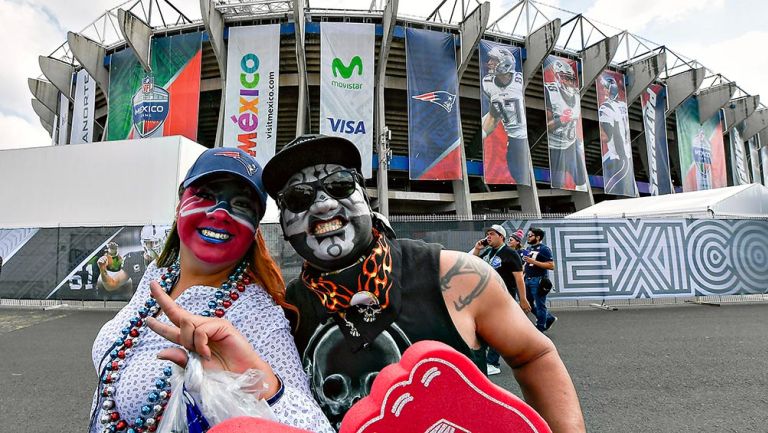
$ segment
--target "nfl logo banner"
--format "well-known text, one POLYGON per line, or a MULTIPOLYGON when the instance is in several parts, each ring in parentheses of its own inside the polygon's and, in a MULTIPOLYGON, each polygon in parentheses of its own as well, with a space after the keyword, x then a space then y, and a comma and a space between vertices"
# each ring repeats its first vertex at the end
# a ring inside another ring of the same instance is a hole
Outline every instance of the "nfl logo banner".
POLYGON ((72 127, 71 131, 70 144, 92 143, 93 139, 94 110, 96 83, 86 70, 82 69, 76 75, 76 80, 74 104, 72 119, 72 127))
POLYGON ((604 190, 606 194, 620 195, 632 197, 638 196, 638 190, 635 182, 626 96, 626 90, 624 80, 624 75, 618 72, 605 70, 601 73, 596 82, 601 149, 604 184, 604 190))
POLYGON ((578 72, 578 64, 576 60, 550 55, 545 60, 543 66, 543 74, 545 103, 551 184, 552 188, 571 190, 586 192, 588 179, 586 169, 584 150, 582 122, 580 111, 580 84, 578 72))
POLYGON ((713 189, 727 186, 727 179, 723 136, 720 110, 711 118, 702 122, 699 118, 698 101, 696 97, 689 97, 676 111, 678 146, 684 192, 713 189))
POLYGON ((408 95, 409 163, 409 178, 413 180, 458 180, 462 178, 460 145, 461 145, 457 71, 454 38, 453 34, 410 28, 406 28, 406 56, 408 95))
POLYGON ((108 103, 107 140, 117 140, 180 135, 196 141, 200 88, 201 44, 201 32, 153 39, 151 45, 151 59, 152 73, 146 73, 137 60, 132 50, 125 49, 112 55, 111 59, 109 93, 108 103))
POLYGON ((321 31, 320 134, 343 137, 353 142, 361 152, 363 176, 367 178, 372 177, 374 77, 374 60, 375 28, 374 24, 321 22, 321 31))
POLYGON ((652 84, 641 95, 641 101, 648 163, 649 189, 651 195, 662 195, 672 193, 671 177, 669 167, 669 160, 665 113, 667 105, 667 94, 665 85, 652 84))
POLYGON ((734 185, 745 185, 750 183, 747 167, 747 161, 744 146, 744 142, 739 131, 741 127, 743 131, 744 122, 731 129, 729 133, 731 148, 731 166, 734 185))
POLYGON ((280 24, 240 27, 229 27, 227 66, 225 112, 223 134, 223 146, 240 148, 255 157, 262 167, 275 155, 276 142, 279 84, 279 62, 280 24))
POLYGON ((530 157, 525 110, 521 53, 521 48, 484 40, 479 43, 481 89, 481 107, 483 146, 483 167, 484 181, 488 184, 518 184, 531 185, 529 161, 530 157))

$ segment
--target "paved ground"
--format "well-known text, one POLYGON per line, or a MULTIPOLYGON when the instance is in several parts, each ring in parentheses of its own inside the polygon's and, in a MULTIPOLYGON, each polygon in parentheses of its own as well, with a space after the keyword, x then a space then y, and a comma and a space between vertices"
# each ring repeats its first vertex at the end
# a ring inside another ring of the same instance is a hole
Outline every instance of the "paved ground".
MULTIPOLYGON (((550 333, 568 367, 580 396, 589 431, 613 433, 638 432, 766 432, 768 423, 768 304, 742 305, 715 307, 689 305, 666 307, 641 307, 616 311, 586 310, 557 312, 560 319, 550 333)), ((0 432, 84 432, 86 428, 91 398, 97 380, 90 359, 91 343, 99 328, 115 312, 14 310, 0 308, 0 432)), ((501 375, 492 377, 495 382, 520 394, 509 368, 503 365, 501 375)))

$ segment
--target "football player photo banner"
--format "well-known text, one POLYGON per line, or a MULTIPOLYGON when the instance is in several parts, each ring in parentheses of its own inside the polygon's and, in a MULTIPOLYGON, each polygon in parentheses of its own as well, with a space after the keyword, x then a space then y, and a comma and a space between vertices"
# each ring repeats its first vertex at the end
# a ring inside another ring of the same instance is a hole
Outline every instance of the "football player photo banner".
POLYGON ((720 110, 710 118, 700 122, 698 102, 697 97, 689 97, 676 111, 678 148, 684 192, 713 189, 727 186, 724 145, 720 110))
POLYGON ((479 44, 481 91, 481 108, 483 147, 483 170, 485 184, 518 184, 531 185, 529 161, 530 158, 525 111, 521 51, 518 47, 482 40, 479 44))
POLYGON ((730 158, 733 181, 733 185, 745 185, 750 183, 750 181, 747 166, 747 159, 744 147, 745 144, 738 129, 743 128, 743 121, 740 126, 732 127, 729 133, 731 149, 731 158, 730 158))
POLYGON ((372 177, 374 83, 374 64, 375 24, 351 23, 321 22, 320 113, 320 134, 344 137, 356 145, 361 154, 363 175, 367 178, 372 177))
POLYGON ((72 120, 72 126, 70 140, 70 144, 90 143, 93 141, 94 111, 96 83, 86 70, 82 68, 76 75, 75 93, 72 120))
POLYGON ((412 28, 406 28, 406 56, 408 100, 409 162, 409 179, 414 180, 458 180, 462 177, 460 148, 461 142, 457 68, 455 56, 455 43, 453 34, 412 28))
POLYGON ((223 140, 223 147, 238 147, 255 157, 262 167, 274 156, 276 148, 279 82, 279 66, 280 24, 230 27, 228 43, 226 89, 223 140))
POLYGON ((645 139, 648 164, 649 186, 650 195, 662 195, 672 193, 672 188, 670 170, 665 111, 667 106, 667 91, 665 86, 657 84, 651 84, 641 95, 641 103, 643 115, 644 135, 645 139))
POLYGON ((578 64, 576 60, 550 55, 545 60, 543 66, 543 76, 551 184, 552 188, 586 192, 588 181, 584 151, 582 122, 580 111, 580 102, 578 64))
POLYGON ((626 90, 623 74, 615 71, 605 70, 599 76, 595 83, 597 92, 598 113, 604 185, 604 190, 606 194, 635 197, 639 194, 635 182, 626 96, 626 90))
POLYGON ((196 142, 200 91, 201 45, 202 37, 200 32, 151 39, 151 73, 145 72, 132 50, 127 48, 111 55, 107 130, 107 140, 118 140, 181 135, 196 142))

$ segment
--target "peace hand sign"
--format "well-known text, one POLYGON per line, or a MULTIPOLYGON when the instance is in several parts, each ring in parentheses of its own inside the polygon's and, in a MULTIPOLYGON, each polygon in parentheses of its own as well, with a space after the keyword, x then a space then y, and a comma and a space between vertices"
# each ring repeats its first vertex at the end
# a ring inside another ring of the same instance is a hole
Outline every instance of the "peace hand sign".
MULTIPOLYGON (((198 316, 182 309, 154 280, 150 285, 151 294, 172 324, 165 324, 153 318, 147 318, 147 325, 155 332, 166 339, 200 355, 204 369, 224 370, 240 374, 249 369, 257 369, 265 373, 265 381, 269 387, 264 397, 268 398, 276 393, 279 387, 279 382, 270 365, 262 360, 245 337, 226 319, 198 316)), ((183 367, 187 361, 187 353, 179 348, 169 348, 158 353, 158 358, 169 360, 183 367)))

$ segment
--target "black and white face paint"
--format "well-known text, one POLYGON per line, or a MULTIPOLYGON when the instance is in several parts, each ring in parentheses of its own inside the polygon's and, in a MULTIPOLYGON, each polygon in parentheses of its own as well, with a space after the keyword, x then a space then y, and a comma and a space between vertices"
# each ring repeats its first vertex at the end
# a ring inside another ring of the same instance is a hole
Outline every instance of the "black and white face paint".
MULTIPOLYGON (((355 191, 347 198, 335 199, 321 188, 317 188, 313 202, 306 211, 294 213, 280 203, 282 228, 285 236, 297 252, 314 267, 327 271, 340 269, 355 262, 366 252, 372 241, 372 227, 371 210, 362 191, 362 186, 356 183, 355 191)), ((304 168, 289 179, 285 187, 296 184, 316 181, 346 167, 335 164, 319 164, 304 168)))

